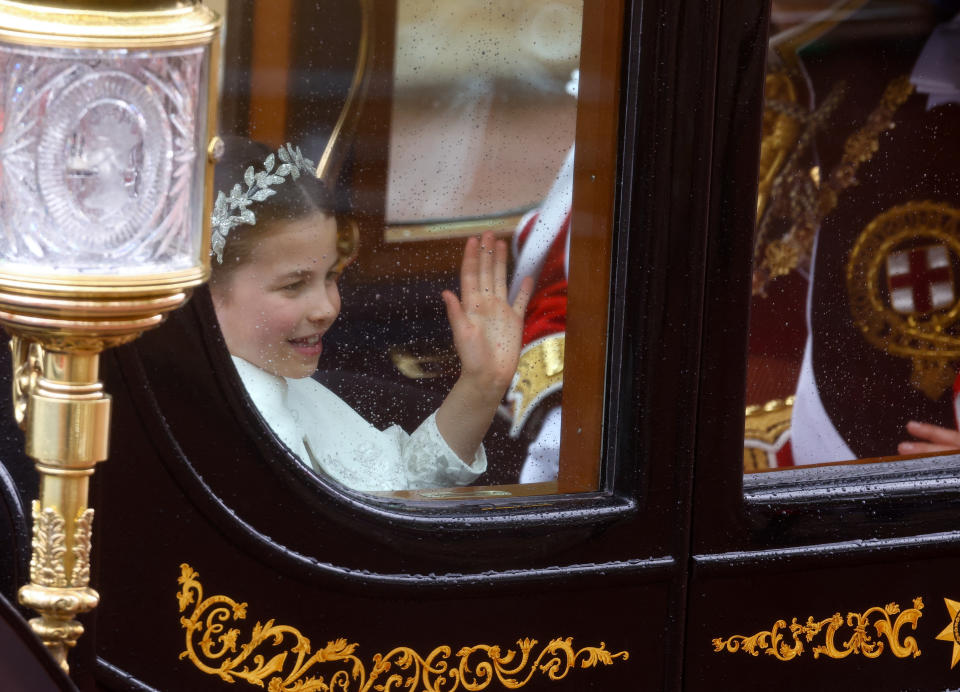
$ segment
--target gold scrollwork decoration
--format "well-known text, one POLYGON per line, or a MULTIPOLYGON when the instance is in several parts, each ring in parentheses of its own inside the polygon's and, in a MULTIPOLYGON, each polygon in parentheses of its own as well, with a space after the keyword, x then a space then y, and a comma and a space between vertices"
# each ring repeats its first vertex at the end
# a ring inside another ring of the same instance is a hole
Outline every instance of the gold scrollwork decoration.
POLYGON ((815 620, 811 615, 803 625, 793 618, 788 626, 785 620, 778 620, 770 630, 762 631, 750 636, 739 635, 713 639, 714 652, 735 652, 742 651, 757 657, 761 652, 782 661, 787 661, 801 656, 818 635, 824 634, 821 642, 812 646, 811 651, 815 659, 822 655, 834 659, 842 659, 852 655, 861 655, 867 658, 878 658, 887 648, 897 658, 917 657, 922 654, 915 637, 909 635, 901 639, 901 629, 908 624, 915 631, 924 606, 921 596, 913 599, 913 607, 901 611, 899 604, 890 603, 882 607, 873 607, 861 613, 849 612, 845 619, 839 612, 824 620, 815 620), (852 628, 853 632, 839 632, 844 628, 852 628), (872 636, 869 630, 871 625, 876 634, 872 636))
POLYGON ((181 614, 193 604, 192 613, 181 617, 181 625, 186 631, 186 647, 179 657, 189 659, 199 670, 231 683, 238 679, 274 692, 301 692, 358 691, 403 689, 409 692, 453 692, 459 689, 471 691, 485 690, 496 681, 509 690, 522 688, 539 672, 551 680, 562 680, 574 667, 589 668, 629 659, 628 651, 611 652, 601 645, 575 648, 572 637, 553 639, 538 649, 536 640, 525 638, 518 641, 516 649, 481 644, 461 647, 455 654, 450 646, 438 646, 424 656, 408 646, 397 646, 385 654, 375 653, 369 669, 356 654, 358 645, 343 638, 332 640, 315 651, 310 640, 293 627, 277 624, 271 619, 264 623, 256 622, 247 642, 237 647, 242 632, 228 624, 246 618, 247 605, 222 595, 204 598, 198 573, 184 562, 178 582, 183 586, 177 595, 181 614), (322 674, 313 668, 320 664, 335 664, 322 674))

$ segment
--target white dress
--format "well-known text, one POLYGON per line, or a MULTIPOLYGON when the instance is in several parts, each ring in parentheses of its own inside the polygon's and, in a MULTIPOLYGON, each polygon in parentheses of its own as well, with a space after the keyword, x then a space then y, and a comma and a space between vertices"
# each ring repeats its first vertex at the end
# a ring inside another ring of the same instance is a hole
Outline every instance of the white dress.
POLYGON ((396 424, 383 431, 377 430, 339 397, 311 378, 291 379, 273 375, 238 357, 232 359, 249 396, 273 431, 303 464, 317 473, 359 491, 380 491, 448 487, 469 484, 487 469, 487 461, 482 445, 477 451, 471 464, 464 463, 446 443, 436 425, 434 412, 410 435, 396 424))

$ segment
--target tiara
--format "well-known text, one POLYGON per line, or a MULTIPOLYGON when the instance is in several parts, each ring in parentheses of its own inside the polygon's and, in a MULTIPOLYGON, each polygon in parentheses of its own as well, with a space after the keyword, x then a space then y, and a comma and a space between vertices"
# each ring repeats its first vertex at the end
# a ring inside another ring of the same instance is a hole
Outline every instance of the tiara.
POLYGON ((315 175, 315 165, 311 160, 304 158, 299 148, 288 143, 279 147, 276 154, 271 153, 264 161, 264 170, 257 172, 253 166, 249 166, 245 171, 243 179, 248 189, 239 183, 235 184, 228 195, 222 191, 218 192, 211 217, 211 254, 216 256, 219 263, 223 263, 223 252, 227 237, 231 230, 242 224, 254 225, 256 221, 255 213, 249 208, 254 202, 262 202, 277 193, 273 186, 281 184, 289 178, 295 180, 302 174, 315 175), (281 165, 275 166, 278 158, 281 165))

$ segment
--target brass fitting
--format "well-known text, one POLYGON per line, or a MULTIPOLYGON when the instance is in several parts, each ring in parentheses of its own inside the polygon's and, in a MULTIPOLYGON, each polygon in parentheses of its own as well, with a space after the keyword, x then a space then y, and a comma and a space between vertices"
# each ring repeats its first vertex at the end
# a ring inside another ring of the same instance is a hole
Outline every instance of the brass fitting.
POLYGON ((89 352, 67 353, 45 349, 39 344, 15 335, 11 340, 15 377, 14 394, 18 420, 26 433, 26 451, 35 461, 40 477, 40 499, 33 502, 33 531, 30 582, 18 592, 20 602, 38 612, 41 616, 30 621, 33 630, 64 669, 68 670, 66 656, 84 630, 74 617, 97 606, 99 595, 89 587, 91 541, 93 510, 87 506, 89 481, 96 463, 107 458, 110 402, 99 381, 98 354, 89 352))

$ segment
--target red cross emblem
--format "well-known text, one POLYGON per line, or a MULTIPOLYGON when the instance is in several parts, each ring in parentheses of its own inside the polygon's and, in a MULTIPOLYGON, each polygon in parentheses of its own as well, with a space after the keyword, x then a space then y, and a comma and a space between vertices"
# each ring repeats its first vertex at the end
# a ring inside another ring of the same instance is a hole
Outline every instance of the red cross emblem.
POLYGON ((935 244, 897 251, 889 254, 886 261, 889 298, 891 306, 895 311, 902 314, 925 313, 951 306, 956 300, 950 252, 945 245, 935 244))

